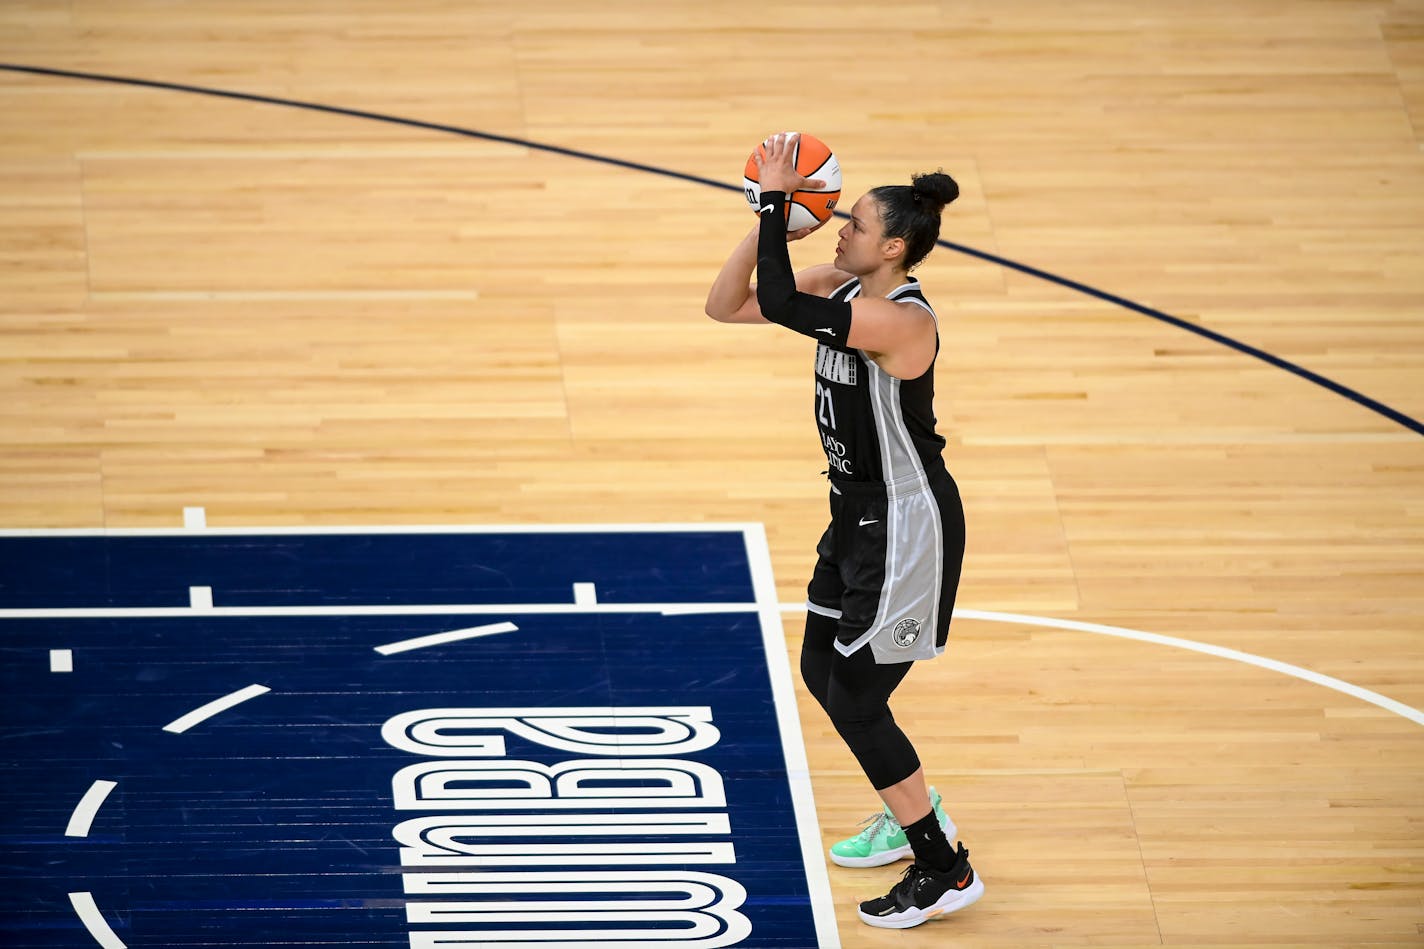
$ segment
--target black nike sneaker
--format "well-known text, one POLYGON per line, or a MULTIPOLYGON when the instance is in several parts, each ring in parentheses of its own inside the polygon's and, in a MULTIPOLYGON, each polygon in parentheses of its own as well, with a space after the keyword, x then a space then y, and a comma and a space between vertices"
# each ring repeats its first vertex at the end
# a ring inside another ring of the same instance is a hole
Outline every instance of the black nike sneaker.
POLYGON ((859 917, 869 925, 883 928, 902 929, 914 927, 932 918, 960 910, 974 903, 984 894, 984 884, 969 864, 967 848, 961 843, 957 849, 955 863, 948 872, 940 873, 916 861, 906 870, 901 879, 886 896, 866 901, 859 905, 859 917))

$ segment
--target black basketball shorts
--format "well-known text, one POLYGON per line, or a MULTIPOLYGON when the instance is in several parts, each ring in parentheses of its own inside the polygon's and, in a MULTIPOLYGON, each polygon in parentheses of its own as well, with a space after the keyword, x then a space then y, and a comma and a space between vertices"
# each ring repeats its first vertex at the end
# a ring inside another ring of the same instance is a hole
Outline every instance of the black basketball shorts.
POLYGON ((877 663, 898 663, 937 656, 945 647, 962 565, 965 539, 964 514, 957 486, 948 472, 941 471, 927 477, 917 475, 891 484, 832 480, 830 499, 831 522, 817 545, 818 559, 808 586, 808 610, 838 620, 836 648, 843 656, 869 646, 877 663))

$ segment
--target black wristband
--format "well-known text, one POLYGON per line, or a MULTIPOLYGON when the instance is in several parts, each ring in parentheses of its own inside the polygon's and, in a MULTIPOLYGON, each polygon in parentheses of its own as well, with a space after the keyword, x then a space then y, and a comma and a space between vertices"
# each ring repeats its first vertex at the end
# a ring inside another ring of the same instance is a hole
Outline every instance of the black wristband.
POLYGON ((780 210, 780 217, 785 231, 786 212, 785 207, 788 200, 787 194, 782 191, 762 191, 759 212, 763 219, 775 215, 776 210, 780 210))

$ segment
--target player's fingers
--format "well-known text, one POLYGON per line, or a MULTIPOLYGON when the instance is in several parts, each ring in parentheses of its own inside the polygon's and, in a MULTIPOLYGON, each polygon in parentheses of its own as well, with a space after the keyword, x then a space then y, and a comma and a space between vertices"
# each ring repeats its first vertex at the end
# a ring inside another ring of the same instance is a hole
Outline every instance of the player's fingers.
POLYGON ((765 144, 769 159, 781 161, 789 160, 790 156, 794 153, 794 147, 797 137, 794 133, 779 133, 767 139, 765 144))

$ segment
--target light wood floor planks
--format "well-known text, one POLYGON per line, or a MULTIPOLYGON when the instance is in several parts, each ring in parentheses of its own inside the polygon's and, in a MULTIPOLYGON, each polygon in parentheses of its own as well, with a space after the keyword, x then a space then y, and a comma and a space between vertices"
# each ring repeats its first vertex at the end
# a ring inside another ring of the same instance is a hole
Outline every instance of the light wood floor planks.
MULTIPOLYGON (((765 521, 782 600, 798 602, 825 512, 804 341, 773 330, 715 325, 700 314, 707 282, 752 220, 737 192, 537 148, 273 104, 33 74, 0 74, 0 526, 177 526, 184 506, 204 505, 211 525, 765 521)), ((203 86, 467 128, 734 184, 747 151, 765 133, 797 126, 829 141, 845 168, 847 196, 941 166, 963 184, 943 237, 1173 315, 1313 371, 1420 421, 1424 404, 1424 3, 1357 0, 820 3, 357 2, 10 0, 0 6, 0 61, 203 86)), ((938 249, 920 273, 942 319, 939 419, 968 508, 970 543, 960 606, 1126 627, 1270 657, 1424 708, 1424 440, 1419 432, 1287 371, 1110 302, 979 257, 938 249)), ((947 657, 914 670, 897 701, 989 887, 972 911, 904 933, 875 932, 855 921, 853 898, 883 892, 894 872, 831 870, 845 946, 1343 946, 1424 944, 1424 727, 1353 696, 1225 658, 1102 635, 978 619, 957 622, 947 657)), ((802 693, 802 716, 826 842, 845 835, 873 805, 853 762, 802 693)), ((792 248, 802 266, 828 258, 832 240, 821 234, 792 248)), ((787 614, 787 645, 796 658, 799 616, 787 614)))

